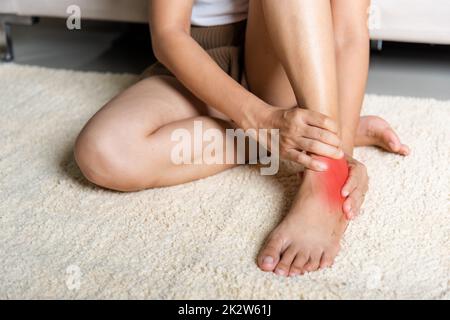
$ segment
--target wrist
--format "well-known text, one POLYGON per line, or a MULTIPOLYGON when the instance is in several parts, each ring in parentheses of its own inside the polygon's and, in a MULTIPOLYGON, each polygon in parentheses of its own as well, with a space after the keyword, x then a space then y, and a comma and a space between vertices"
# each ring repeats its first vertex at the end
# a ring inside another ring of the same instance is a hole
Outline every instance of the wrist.
POLYGON ((270 118, 269 114, 270 114, 271 107, 267 104, 261 100, 257 99, 256 100, 246 104, 241 108, 242 112, 241 120, 238 124, 241 128, 245 130, 252 129, 258 130, 259 129, 263 129, 268 127, 268 121, 270 118))

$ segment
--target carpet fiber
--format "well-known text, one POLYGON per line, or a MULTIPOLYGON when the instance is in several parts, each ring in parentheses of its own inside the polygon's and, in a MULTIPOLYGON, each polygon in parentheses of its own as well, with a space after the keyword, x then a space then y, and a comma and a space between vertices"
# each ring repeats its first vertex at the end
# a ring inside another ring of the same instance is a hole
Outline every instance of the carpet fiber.
POLYGON ((378 114, 388 119, 414 152, 407 158, 388 154, 374 148, 357 149, 356 156, 367 165, 371 177, 370 186, 362 216, 350 225, 343 242, 343 248, 333 268, 301 277, 287 279, 260 272, 255 265, 255 257, 265 237, 286 212, 299 182, 292 167, 284 163, 278 176, 264 178, 255 167, 240 167, 210 178, 180 186, 126 194, 99 189, 85 181, 74 162, 71 150, 77 134, 91 115, 115 94, 136 80, 136 76, 61 71, 13 65, 0 65, 0 298, 200 298, 346 299, 353 298, 418 298, 449 299, 450 249, 449 211, 450 101, 442 101, 397 97, 367 96, 363 114, 378 114))

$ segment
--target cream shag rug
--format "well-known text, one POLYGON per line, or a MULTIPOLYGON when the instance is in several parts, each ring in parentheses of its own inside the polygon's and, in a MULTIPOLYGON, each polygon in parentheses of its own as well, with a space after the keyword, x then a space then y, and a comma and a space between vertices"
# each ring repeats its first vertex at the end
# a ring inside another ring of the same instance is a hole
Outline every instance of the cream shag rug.
POLYGON ((296 278, 287 279, 260 272, 255 265, 255 257, 265 237, 285 212, 298 185, 294 170, 285 165, 276 177, 262 177, 256 168, 240 167, 207 179, 175 187, 125 194, 98 189, 85 181, 73 160, 71 149, 78 132, 93 113, 114 95, 136 80, 135 76, 62 71, 13 65, 0 65, 0 298, 148 298, 165 299, 182 298, 287 299, 416 298, 449 299, 450 251, 449 180, 450 101, 379 96, 367 96, 363 114, 378 114, 390 121, 414 152, 407 158, 391 155, 373 148, 358 149, 356 156, 368 166, 371 181, 363 215, 350 225, 343 242, 343 249, 332 269, 296 278))

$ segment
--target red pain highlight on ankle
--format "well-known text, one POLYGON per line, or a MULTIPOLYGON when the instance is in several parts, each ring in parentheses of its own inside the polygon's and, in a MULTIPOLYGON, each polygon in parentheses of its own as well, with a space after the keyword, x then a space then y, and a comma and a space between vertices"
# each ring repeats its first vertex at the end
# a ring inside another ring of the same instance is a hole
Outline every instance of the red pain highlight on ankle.
POLYGON ((324 195, 330 204, 342 206, 345 199, 342 195, 342 189, 346 182, 348 178, 349 172, 348 164, 345 158, 339 159, 332 159, 320 156, 315 156, 314 158, 326 164, 328 168, 327 171, 322 172, 318 173, 321 181, 321 187, 324 191, 324 195))

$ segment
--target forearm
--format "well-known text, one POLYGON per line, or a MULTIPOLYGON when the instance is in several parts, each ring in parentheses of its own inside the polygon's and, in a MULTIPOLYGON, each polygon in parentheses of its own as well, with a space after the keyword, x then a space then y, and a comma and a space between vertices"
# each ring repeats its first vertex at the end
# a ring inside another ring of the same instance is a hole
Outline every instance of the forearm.
MULTIPOLYGON (((155 52, 158 58, 191 92, 208 105, 225 114, 239 126, 245 129, 252 127, 256 124, 256 117, 265 111, 266 105, 264 102, 244 88, 221 69, 198 43, 187 34, 182 31, 171 31, 170 36, 162 35, 158 44, 155 48, 155 52)), ((159 41, 156 39, 155 44, 159 41)))
POLYGON ((263 0, 264 15, 268 31, 277 55, 287 74, 297 99, 298 104, 312 110, 320 112, 338 120, 337 86, 333 31, 330 0, 286 0, 281 4, 277 1, 263 0))

